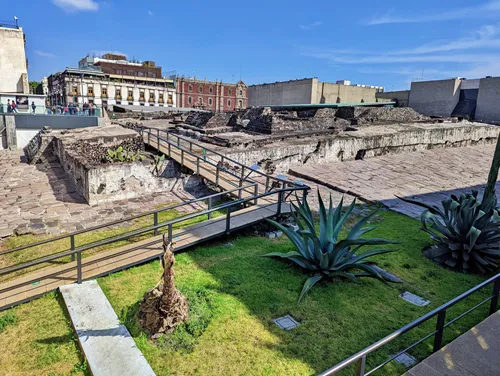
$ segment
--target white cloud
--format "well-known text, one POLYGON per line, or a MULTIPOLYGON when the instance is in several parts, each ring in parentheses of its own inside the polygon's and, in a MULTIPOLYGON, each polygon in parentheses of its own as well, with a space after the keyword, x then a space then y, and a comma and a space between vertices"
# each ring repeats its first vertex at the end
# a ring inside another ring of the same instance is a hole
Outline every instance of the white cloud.
POLYGON ((66 11, 70 12, 81 11, 97 11, 99 8, 99 4, 93 0, 52 0, 53 4, 61 8, 66 11))
POLYGON ((322 25, 324 23, 321 21, 316 21, 310 24, 304 25, 303 24, 299 25, 299 28, 303 30, 311 30, 316 28, 322 25))
POLYGON ((148 14, 149 16, 153 16, 155 14, 150 10, 148 10, 148 14))
POLYGON ((48 57, 52 58, 56 56, 53 53, 45 52, 38 50, 37 51, 36 49, 35 54, 42 57, 48 57))
POLYGON ((454 9, 447 11, 437 11, 408 16, 394 14, 394 10, 390 10, 383 15, 374 17, 367 21, 363 22, 368 25, 395 24, 396 23, 416 23, 435 22, 456 20, 463 19, 482 18, 497 17, 500 10, 500 0, 493 0, 473 7, 466 7, 454 9))

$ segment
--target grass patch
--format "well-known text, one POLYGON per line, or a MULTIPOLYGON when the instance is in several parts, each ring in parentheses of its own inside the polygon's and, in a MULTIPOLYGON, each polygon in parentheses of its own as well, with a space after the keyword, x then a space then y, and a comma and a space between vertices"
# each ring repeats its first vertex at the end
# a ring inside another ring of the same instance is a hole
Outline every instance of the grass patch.
MULTIPOLYGON (((386 210, 378 215, 384 219, 379 228, 369 235, 399 241, 403 244, 393 246, 398 252, 384 254, 377 259, 380 266, 403 279, 405 283, 388 286, 375 280, 365 279, 363 284, 336 281, 320 284, 312 289, 300 304, 295 303, 307 275, 291 265, 262 256, 270 251, 285 252, 292 249, 291 243, 285 238, 271 240, 255 236, 232 236, 229 244, 224 238, 176 255, 176 285, 190 300, 190 321, 173 334, 152 343, 140 329, 136 317, 139 302, 146 291, 156 284, 162 273, 160 263, 156 261, 99 279, 99 283, 121 320, 129 329, 139 348, 158 375, 228 374, 233 375, 311 375, 324 370, 483 281, 485 277, 457 273, 441 268, 422 255, 421 250, 430 244, 428 236, 419 231, 420 222, 386 210), (287 314, 293 315, 302 325, 290 331, 280 330, 271 320, 287 314), (414 306, 397 297, 405 289, 432 301, 427 307, 414 306)), ((53 320, 66 327, 59 329, 66 333, 72 329, 53 295, 22 306, 15 310, 19 320, 0 334, 0 346, 5 347, 4 335, 16 330, 24 319, 36 324, 37 318, 44 317, 46 321, 53 320), (26 317, 20 315, 20 309, 26 310, 26 317)), ((378 351, 368 358, 369 367, 377 364, 434 330, 435 319, 378 351)), ((485 318, 488 306, 473 312, 445 330, 445 342, 451 340, 485 318)), ((65 337, 69 360, 61 362, 54 360, 51 364, 65 370, 71 370, 80 363, 76 346, 65 337)), ((447 318, 452 319, 485 298, 491 288, 464 301, 448 312, 447 318)), ((26 351, 17 353, 0 359, 8 362, 10 369, 23 363, 26 351)), ((426 358, 432 347, 432 338, 411 353, 419 359, 426 358)), ((15 341, 26 349, 34 340, 21 331, 17 331, 15 341)), ((402 366, 392 363, 379 374, 399 375, 405 371, 402 366)), ((30 357, 31 362, 39 362, 35 357, 30 357)))

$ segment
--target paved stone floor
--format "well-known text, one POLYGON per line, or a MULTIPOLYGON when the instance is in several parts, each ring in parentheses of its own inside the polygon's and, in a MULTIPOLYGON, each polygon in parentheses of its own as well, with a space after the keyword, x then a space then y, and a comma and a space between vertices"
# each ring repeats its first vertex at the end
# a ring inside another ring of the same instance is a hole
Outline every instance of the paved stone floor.
MULTIPOLYGON (((69 232, 90 227, 123 218, 130 215, 152 210, 168 203, 180 202, 195 198, 190 194, 184 191, 159 193, 126 200, 122 200, 96 206, 89 206, 76 191, 74 186, 58 164, 36 165, 29 165, 23 161, 23 151, 0 151, 0 238, 14 234, 35 233, 43 233, 58 234, 62 232, 69 232)), ((187 212, 198 209, 202 206, 184 207, 178 211, 187 212)))
POLYGON ((500 330, 500 311, 489 317, 478 325, 423 361, 413 368, 403 375, 405 376, 498 376, 500 373, 500 338, 498 334, 500 330))
MULTIPOLYGON (((431 204, 438 204, 452 193, 458 194, 475 189, 482 191, 486 183, 495 145, 483 145, 471 147, 437 149, 377 157, 367 159, 333 163, 302 168, 295 168, 290 170, 290 174, 315 181, 337 190, 350 193, 367 201, 380 202, 394 210, 417 218, 423 210, 418 207, 399 200, 396 196, 411 198, 431 204)), ((500 193, 500 187, 497 183, 497 193, 500 193)))

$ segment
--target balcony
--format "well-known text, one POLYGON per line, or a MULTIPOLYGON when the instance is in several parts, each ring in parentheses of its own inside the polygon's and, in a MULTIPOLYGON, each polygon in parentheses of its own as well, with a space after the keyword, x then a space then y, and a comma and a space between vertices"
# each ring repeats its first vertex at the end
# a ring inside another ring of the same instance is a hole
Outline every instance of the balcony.
POLYGON ((155 101, 155 99, 153 98, 149 98, 149 103, 154 103, 155 101))
POLYGON ((172 98, 169 98, 167 101, 168 104, 173 104, 173 102, 172 98))
POLYGON ((128 96, 127 99, 129 101, 133 101, 133 96, 128 96))
POLYGON ((108 98, 108 97, 107 93, 102 93, 101 96, 103 98, 108 98))
POLYGON ((140 97, 139 100, 141 102, 145 102, 145 98, 144 97, 140 97))
POLYGON ((121 100, 121 95, 119 94, 118 93, 115 97, 116 99, 121 100))
POLYGON ((159 103, 164 103, 164 98, 159 98, 159 103))
POLYGON ((89 97, 94 97, 94 93, 89 92, 87 95, 89 97))

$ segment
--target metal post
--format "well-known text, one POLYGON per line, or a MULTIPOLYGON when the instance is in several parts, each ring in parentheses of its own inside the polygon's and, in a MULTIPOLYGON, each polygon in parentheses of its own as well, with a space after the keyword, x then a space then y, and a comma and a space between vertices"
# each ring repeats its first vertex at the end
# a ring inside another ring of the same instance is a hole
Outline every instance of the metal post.
POLYGON ((79 285, 82 281, 82 267, 81 252, 77 252, 77 282, 79 285))
POLYGON ((168 155, 170 159, 171 157, 171 145, 172 144, 168 143, 168 155))
MULTIPOLYGON (((71 250, 75 251, 75 242, 74 235, 71 235, 70 238, 70 246, 71 250)), ((71 255, 71 261, 74 261, 75 259, 75 255, 73 252, 71 255)))
POLYGON ((219 183, 219 169, 217 165, 216 168, 216 179, 215 183, 218 187, 219 183))
MULTIPOLYGON (((212 208, 212 197, 209 197, 208 200, 208 210, 211 210, 212 208)), ((212 212, 209 212, 208 215, 208 216, 209 221, 212 217, 212 212)))
POLYGON ((498 310, 498 305, 500 289, 500 277, 495 280, 493 288, 493 293, 492 298, 490 304, 490 308, 489 313, 490 315, 494 313, 498 310))
POLYGON ((150 141, 150 136, 151 134, 149 130, 148 132, 148 144, 150 145, 151 144, 150 141))
POLYGON ((201 158, 197 157, 197 175, 200 175, 200 159, 201 158))
POLYGON ((172 241, 173 239, 173 225, 170 223, 168 226, 168 237, 169 241, 172 241))
POLYGON ((227 209, 226 222, 226 234, 230 234, 230 217, 231 211, 231 207, 230 205, 227 209))
POLYGON ((241 172, 241 179, 244 179, 244 175, 245 167, 243 164, 241 172))
POLYGON ((265 189, 265 193, 269 192, 268 191, 269 182, 270 180, 269 176, 267 176, 266 179, 265 189))
POLYGON ((189 145, 189 149, 192 153, 192 142, 191 141, 189 145))
POLYGON ((357 361, 356 366, 355 375, 358 376, 363 376, 365 375, 366 359, 366 355, 365 355, 357 361))
POLYGON ((258 186, 256 183, 254 186, 254 197, 255 195, 254 204, 257 205, 258 203, 258 197, 257 199, 258 193, 258 186))
POLYGON ((281 214, 281 206, 283 198, 283 191, 279 191, 278 194, 277 212, 277 216, 280 216, 281 214))
POLYGON ((184 151, 185 150, 181 149, 181 166, 184 166, 184 151))
POLYGON ((443 333, 444 329, 446 313, 446 310, 444 310, 439 312, 437 317, 436 332, 434 338, 434 343, 433 352, 436 352, 440 350, 442 346, 443 333))
POLYGON ((157 127, 157 146, 158 150, 160 146, 160 137, 159 135, 160 131, 157 127))
POLYGON ((154 227, 155 225, 154 232, 154 236, 158 235, 158 228, 156 227, 158 224, 158 212, 154 212, 154 227))
POLYGON ((239 181, 238 199, 241 200, 242 196, 242 186, 243 181, 241 178, 239 181))
POLYGON ((166 140, 169 141, 169 133, 167 130, 166 135, 166 140))

